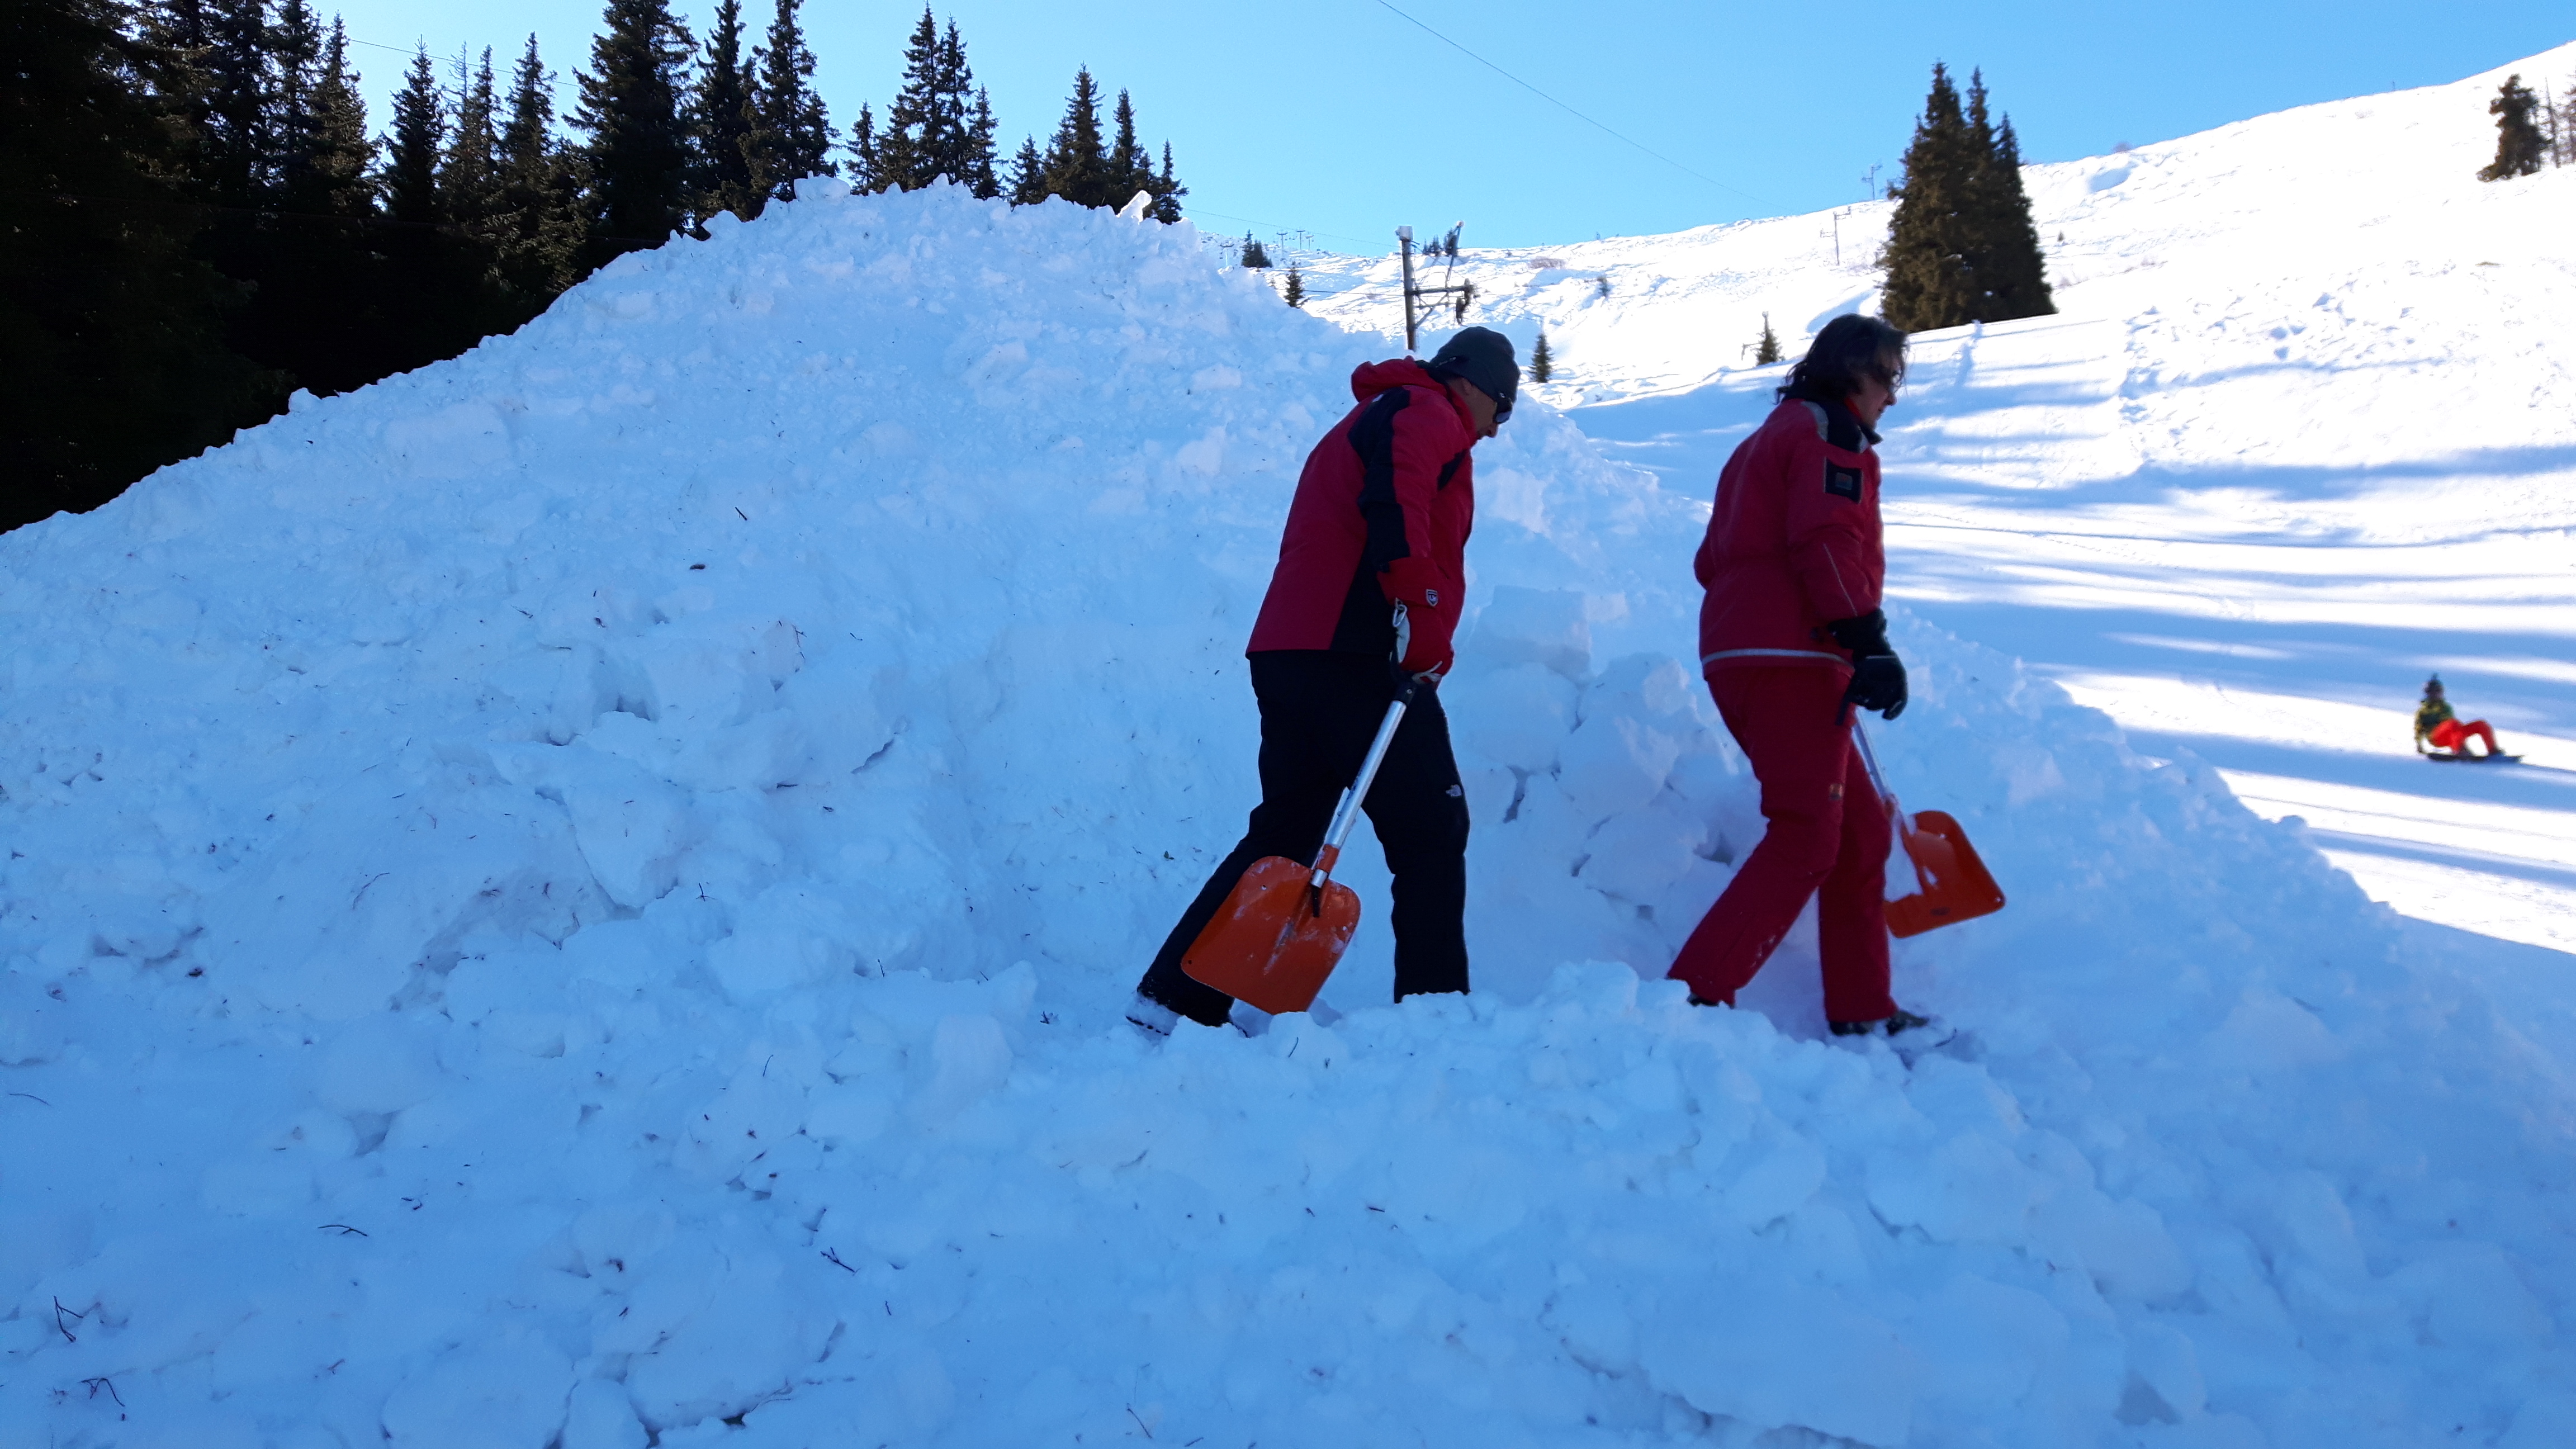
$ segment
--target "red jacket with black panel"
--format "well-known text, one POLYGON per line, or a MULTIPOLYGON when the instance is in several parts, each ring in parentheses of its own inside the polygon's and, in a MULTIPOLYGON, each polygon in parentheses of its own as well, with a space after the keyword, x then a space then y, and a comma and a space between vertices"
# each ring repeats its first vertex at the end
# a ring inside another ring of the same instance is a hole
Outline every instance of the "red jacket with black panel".
POLYGON ((1463 551, 1473 523, 1472 420, 1439 380, 1411 358, 1360 365, 1351 378, 1357 405, 1315 447, 1304 466, 1284 530, 1278 562, 1246 651, 1327 650, 1388 656, 1395 645, 1392 603, 1404 600, 1415 636, 1449 639, 1463 603, 1463 551))
POLYGON ((1703 672, 1731 666, 1811 663, 1849 671, 1849 658, 1823 626, 1881 607, 1884 570, 1876 439, 1839 400, 1792 395, 1734 452, 1722 472, 1708 529, 1695 561, 1696 576, 1706 590, 1699 623, 1703 672))

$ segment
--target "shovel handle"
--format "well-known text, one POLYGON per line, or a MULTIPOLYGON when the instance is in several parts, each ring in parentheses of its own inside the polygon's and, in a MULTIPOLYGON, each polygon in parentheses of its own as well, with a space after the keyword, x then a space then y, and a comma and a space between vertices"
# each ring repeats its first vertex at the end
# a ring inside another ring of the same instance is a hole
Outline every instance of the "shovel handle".
POLYGON ((1395 733, 1416 691, 1409 681, 1397 692, 1372 742, 1353 784, 1341 796, 1324 842, 1314 862, 1310 884, 1320 890, 1336 863, 1341 849, 1355 823, 1362 804, 1390 746, 1395 733))
POLYGON ((1884 808, 1896 819, 1900 832, 1909 836, 1913 833, 1910 820, 1903 815, 1894 796, 1888 789, 1867 740, 1865 732, 1855 720, 1852 726, 1852 733, 1873 788, 1882 800, 1884 808))

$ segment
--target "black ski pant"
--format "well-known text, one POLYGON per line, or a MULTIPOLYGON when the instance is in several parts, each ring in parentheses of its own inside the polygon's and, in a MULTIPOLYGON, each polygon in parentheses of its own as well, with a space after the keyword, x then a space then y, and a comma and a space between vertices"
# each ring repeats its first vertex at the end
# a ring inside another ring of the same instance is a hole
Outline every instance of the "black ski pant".
MULTIPOLYGON (((1179 920, 1138 986, 1141 995, 1207 1025, 1223 1024, 1233 999, 1185 975, 1181 959, 1254 861, 1276 855, 1308 864, 1319 850, 1341 793, 1353 782, 1396 691, 1387 660, 1371 655, 1322 651, 1264 651, 1248 656, 1261 722, 1259 773, 1263 795, 1242 840, 1220 864, 1179 920)), ((1442 708, 1434 692, 1424 689, 1409 706, 1363 805, 1383 848, 1392 878, 1396 997, 1468 990, 1468 966, 1463 931, 1468 814, 1442 708)))

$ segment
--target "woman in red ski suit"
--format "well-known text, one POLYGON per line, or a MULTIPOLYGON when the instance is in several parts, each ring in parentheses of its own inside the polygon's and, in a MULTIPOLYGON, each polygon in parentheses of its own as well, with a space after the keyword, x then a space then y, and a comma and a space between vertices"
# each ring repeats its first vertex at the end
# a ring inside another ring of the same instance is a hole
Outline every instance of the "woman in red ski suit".
POLYGON ((1893 397, 1904 371, 1905 334, 1877 319, 1848 314, 1829 323, 1782 387, 1773 414, 1732 455, 1722 474, 1695 573, 1706 590, 1699 631, 1703 670, 1722 717, 1758 777, 1767 831, 1682 949, 1668 974, 1689 984, 1694 1000, 1732 1005, 1818 890, 1826 1016, 1837 1034, 1902 1031, 1925 1023, 1891 1000, 1883 886, 1891 824, 1851 741, 1854 707, 1896 718, 1907 700, 1904 669, 1886 641, 1876 422, 1893 397))

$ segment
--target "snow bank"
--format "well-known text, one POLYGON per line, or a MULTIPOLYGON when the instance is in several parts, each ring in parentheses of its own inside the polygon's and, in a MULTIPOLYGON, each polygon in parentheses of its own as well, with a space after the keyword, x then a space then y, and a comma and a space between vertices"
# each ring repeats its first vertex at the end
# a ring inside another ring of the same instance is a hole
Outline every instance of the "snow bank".
POLYGON ((1532 406, 1481 454, 1471 622, 1448 696, 1470 785, 1476 995, 1393 1006, 1379 906, 1317 1017, 1148 1044, 1119 1020, 1131 980, 1252 803, 1253 718, 1239 656, 1303 451, 1341 409, 1362 344, 1202 260, 1189 234, 1056 205, 1016 211, 939 192, 815 200, 612 266, 512 339, 273 422, 99 510, 0 538, 10 706, 0 718, 0 1069, 10 1154, 0 1188, 0 1441, 62 1444, 635 1446, 1046 1442, 1568 1444, 2541 1444, 2570 1424, 2568 1100, 2512 1034, 2397 956, 2389 922, 2288 827, 2259 822, 2193 762, 2150 768, 2099 714, 1921 621, 1902 621, 1918 703, 1876 738, 1900 790, 1965 819, 2014 901, 2007 913, 1899 946, 1899 995, 1968 1028, 1957 1047, 1916 1063, 1822 1041, 1808 925, 1733 1013, 1689 1008, 1659 970, 1759 830, 1749 783, 1685 666, 1700 513, 1532 406))

